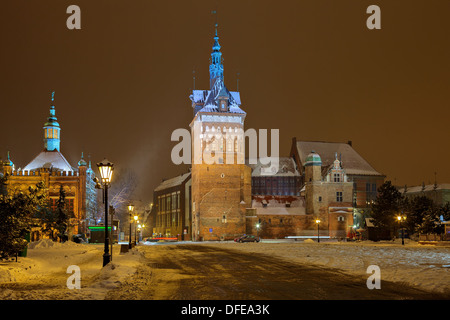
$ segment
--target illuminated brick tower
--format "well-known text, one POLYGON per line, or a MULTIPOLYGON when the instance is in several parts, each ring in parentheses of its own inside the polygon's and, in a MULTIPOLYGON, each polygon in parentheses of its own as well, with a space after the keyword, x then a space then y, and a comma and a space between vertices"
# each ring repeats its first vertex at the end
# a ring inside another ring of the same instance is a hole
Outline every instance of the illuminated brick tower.
POLYGON ((194 117, 191 123, 192 149, 192 240, 227 240, 246 233, 246 221, 245 214, 246 208, 251 207, 251 168, 245 165, 244 128, 244 122, 246 114, 240 107, 240 97, 239 92, 230 92, 224 84, 222 53, 220 51, 219 39, 216 25, 214 43, 212 48, 210 68, 210 90, 194 90, 190 96, 194 113, 194 117))

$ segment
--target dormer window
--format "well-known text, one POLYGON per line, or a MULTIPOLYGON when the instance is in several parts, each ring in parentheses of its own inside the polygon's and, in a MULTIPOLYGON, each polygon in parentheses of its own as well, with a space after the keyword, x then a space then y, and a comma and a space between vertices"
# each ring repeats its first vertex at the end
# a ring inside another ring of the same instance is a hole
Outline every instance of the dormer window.
POLYGON ((220 103, 220 107, 221 111, 226 111, 227 104, 225 100, 221 100, 220 103))

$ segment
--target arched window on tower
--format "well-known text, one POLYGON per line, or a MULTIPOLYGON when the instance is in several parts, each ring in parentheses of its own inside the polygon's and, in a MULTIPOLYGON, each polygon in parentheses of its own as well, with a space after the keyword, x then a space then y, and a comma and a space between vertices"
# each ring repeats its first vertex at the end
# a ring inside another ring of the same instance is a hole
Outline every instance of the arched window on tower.
POLYGON ((226 151, 229 152, 233 152, 233 138, 231 137, 229 137, 227 141, 227 145, 226 149, 227 147, 226 151))

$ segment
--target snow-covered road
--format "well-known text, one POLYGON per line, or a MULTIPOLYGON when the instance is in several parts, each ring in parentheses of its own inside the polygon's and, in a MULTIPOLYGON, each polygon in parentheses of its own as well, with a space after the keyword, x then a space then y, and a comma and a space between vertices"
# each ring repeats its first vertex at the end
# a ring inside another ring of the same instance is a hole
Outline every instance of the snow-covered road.
MULTIPOLYGON (((125 254, 119 254, 119 246, 115 245, 112 263, 102 269, 103 245, 76 244, 72 242, 62 244, 45 241, 31 243, 26 258, 19 257, 19 262, 11 261, 0 261, 0 299, 110 299, 137 299, 152 298, 137 294, 143 292, 156 275, 148 265, 148 260, 143 257, 151 251, 153 246, 139 246, 125 254), (81 271, 81 290, 74 289, 69 290, 66 285, 69 275, 66 269, 71 265, 78 265, 81 271)), ((450 294, 450 247, 424 246, 408 242, 403 246, 399 243, 378 243, 368 242, 352 243, 324 242, 264 241, 259 243, 208 242, 194 243, 198 245, 233 250, 254 255, 262 254, 285 260, 291 263, 339 269, 347 274, 368 277, 367 270, 368 265, 378 265, 381 271, 381 280, 404 283, 423 290, 450 294)), ((166 244, 182 246, 182 243, 166 244)))

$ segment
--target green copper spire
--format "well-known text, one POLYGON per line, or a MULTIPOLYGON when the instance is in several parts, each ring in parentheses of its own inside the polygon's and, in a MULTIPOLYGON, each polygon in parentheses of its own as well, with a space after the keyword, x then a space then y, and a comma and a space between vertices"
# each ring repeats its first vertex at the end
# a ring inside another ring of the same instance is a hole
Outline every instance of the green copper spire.
POLYGON ((222 58, 222 54, 220 50, 221 48, 219 41, 218 33, 217 31, 218 25, 216 22, 215 26, 215 30, 214 43, 212 48, 213 50, 211 54, 211 61, 209 71, 210 69, 210 88, 212 88, 214 84, 217 79, 221 79, 223 82, 223 74, 224 68, 222 62, 223 62, 222 58))
POLYGON ((55 93, 53 90, 51 97, 52 104, 50 108, 50 113, 46 123, 44 125, 44 150, 51 151, 55 150, 60 151, 60 126, 57 121, 54 103, 54 97, 55 93))

